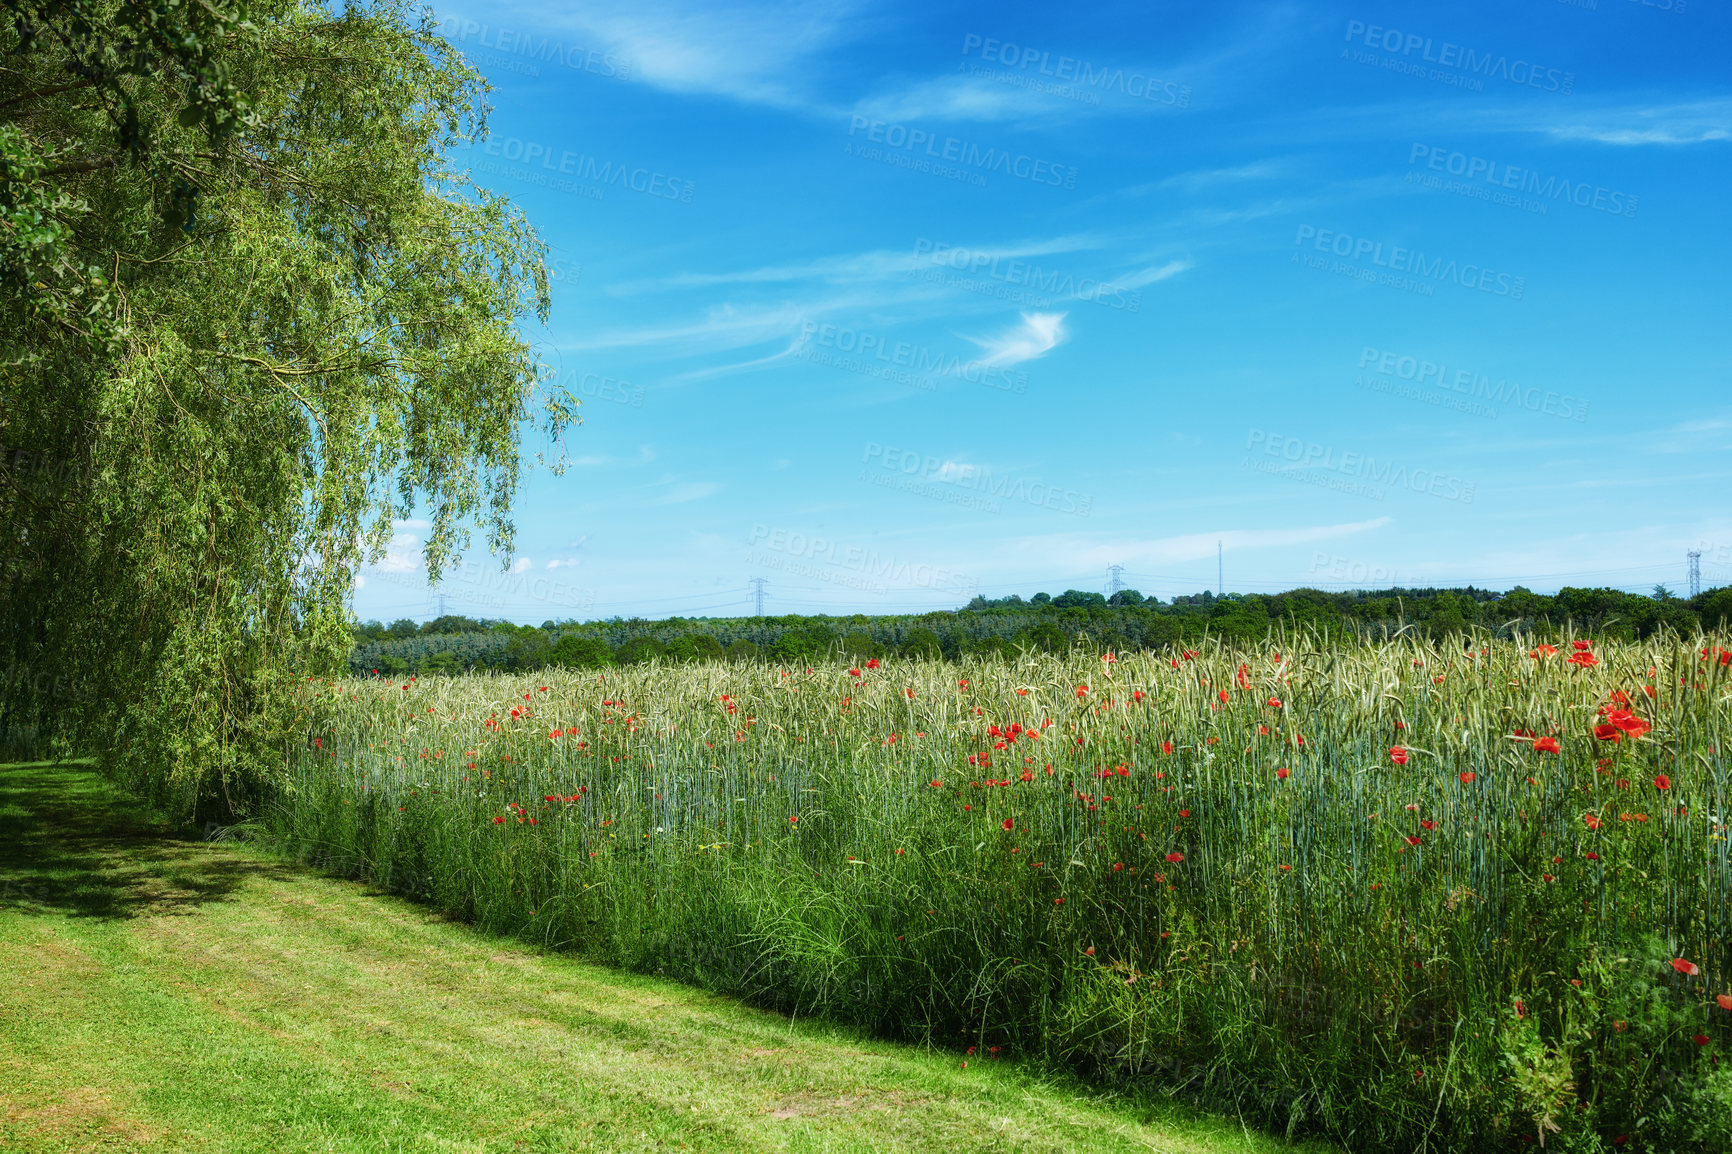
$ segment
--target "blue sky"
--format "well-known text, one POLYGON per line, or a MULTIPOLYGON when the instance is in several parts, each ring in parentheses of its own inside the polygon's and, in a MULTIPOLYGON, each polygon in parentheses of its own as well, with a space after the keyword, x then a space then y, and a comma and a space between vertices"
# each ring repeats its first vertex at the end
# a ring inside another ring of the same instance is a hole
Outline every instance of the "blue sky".
MULTIPOLYGON (((520 202, 549 245, 555 303, 549 325, 527 330, 553 375, 585 402, 566 474, 524 477, 511 566, 473 551, 441 587, 448 611, 522 620, 748 613, 760 577, 766 612, 874 613, 956 607, 973 595, 1107 588, 1112 564, 1125 584, 1163 599, 1216 586, 1218 542, 1227 591, 1460 584, 1684 589, 1686 550, 1700 549, 1704 587, 1732 582, 1732 212, 1732 14, 1698 0, 1186 5, 699 4, 439 6, 441 26, 492 82, 490 139, 456 155, 482 184, 520 202)), ((410 520, 355 592, 361 618, 427 617, 440 606, 418 561, 423 524, 410 520)))

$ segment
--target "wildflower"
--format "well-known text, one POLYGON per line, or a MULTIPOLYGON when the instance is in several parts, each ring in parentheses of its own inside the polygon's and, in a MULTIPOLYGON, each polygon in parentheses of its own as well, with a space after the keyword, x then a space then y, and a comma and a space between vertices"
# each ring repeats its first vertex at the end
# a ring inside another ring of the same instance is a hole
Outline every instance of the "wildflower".
POLYGON ((1276 770, 1276 774, 1277 778, 1283 780, 1287 779, 1290 775, 1289 769, 1285 767, 1281 767, 1276 770))
POLYGON ((1267 699, 1266 703, 1269 707, 1277 709, 1282 708, 1282 700, 1276 697, 1272 696, 1267 699))
POLYGON ((1720 1007, 1732 1013, 1732 995, 1722 994, 1716 996, 1716 1001, 1720 1007))
POLYGON ((1075 690, 1076 697, 1080 699, 1086 697, 1089 691, 1089 687, 1086 685, 1078 686, 1075 690))
POLYGON ((1397 765, 1405 765, 1408 761, 1408 752, 1405 748, 1398 745, 1393 747, 1389 751, 1389 756, 1392 762, 1397 765))
POLYGON ((1236 680, 1240 688, 1248 688, 1249 684, 1249 668, 1247 663, 1241 663, 1237 671, 1236 680))
POLYGON ((1536 739, 1533 746, 1535 752, 1542 753, 1559 754, 1561 750, 1560 742, 1556 737, 1549 736, 1536 739))
POLYGON ((1423 828, 1429 831, 1435 829, 1435 821, 1427 819, 1423 819, 1420 823, 1423 828))
POLYGON ((1086 956, 1091 957, 1095 956, 1096 951, 1094 946, 1089 946, 1084 952, 1086 956))
POLYGON ((1160 747, 1162 753, 1170 755, 1174 752, 1174 744, 1170 741, 1163 741, 1160 747))
POLYGON ((1404 838, 1408 845, 1415 846, 1422 844, 1422 839, 1416 836, 1408 836, 1404 838))
POLYGON ((797 815, 790 815, 788 821, 789 819, 790 824, 797 824, 798 819, 797 815))
POLYGON ((1471 771, 1463 771, 1459 776, 1460 781, 1465 784, 1472 784, 1476 779, 1476 774, 1471 771))
POLYGON ((1654 782, 1656 788, 1663 791, 1670 788, 1671 782, 1668 776, 1664 774, 1660 774, 1655 777, 1654 782))
POLYGON ((1117 862, 1112 865, 1112 872, 1121 872, 1124 868, 1123 862, 1117 862))
POLYGON ((1699 1046, 1705 1046, 1709 1044, 1711 1039, 1707 1036, 1702 1034, 1696 1034, 1692 1036, 1692 1041, 1699 1046))
POLYGON ((1008 831, 1012 829, 1014 825, 1014 818, 1006 818, 1001 823, 1001 829, 1008 831))
POLYGON ((1549 645, 1540 645, 1530 652, 1529 656, 1537 660, 1544 657, 1554 656, 1558 651, 1556 647, 1549 645))
POLYGON ((1585 855, 1586 859, 1595 861, 1600 860, 1600 856, 1597 852, 1589 851, 1585 855))
POLYGON ((495 816, 493 819, 493 824, 503 824, 506 819, 502 816, 495 816))
POLYGON ((1688 976, 1697 976, 1699 972, 1699 966, 1682 958, 1675 958, 1670 963, 1673 969, 1679 973, 1688 976))
POLYGON ((879 669, 881 665, 879 658, 872 658, 867 661, 865 668, 870 669, 879 669))
POLYGON ((1175 864, 1181 863, 1186 859, 1184 854, 1176 852, 1171 852, 1165 855, 1165 860, 1170 863, 1175 864))
POLYGON ((1229 693, 1225 690, 1220 690, 1218 693, 1218 698, 1221 703, 1225 703, 1229 701, 1229 693))
POLYGON ((1181 809, 1179 812, 1179 816, 1182 818, 1186 818, 1190 816, 1190 809, 1181 809))
POLYGON ((1132 695, 1134 701, 1141 701, 1146 696, 1144 692, 1140 690, 1135 690, 1132 695))

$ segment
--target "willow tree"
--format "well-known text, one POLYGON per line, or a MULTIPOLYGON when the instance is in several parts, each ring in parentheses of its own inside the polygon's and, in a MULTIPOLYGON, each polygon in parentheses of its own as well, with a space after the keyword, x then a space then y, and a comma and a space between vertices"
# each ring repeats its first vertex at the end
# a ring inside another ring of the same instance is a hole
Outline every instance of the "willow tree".
POLYGON ((114 774, 181 808, 242 813, 267 794, 300 718, 297 685, 338 665, 349 644, 348 602, 357 566, 382 554, 395 518, 428 516, 425 564, 435 579, 481 531, 488 550, 508 556, 522 435, 539 430, 553 446, 577 417, 570 394, 546 390, 518 324, 548 308, 543 246, 521 214, 448 163, 451 147, 485 132, 485 83, 420 14, 392 1, 341 10, 295 0, 255 0, 245 12, 198 0, 8 0, 0 24, 0 590, 0 658, 7 666, 0 724, 37 726, 58 750, 96 756, 114 774))

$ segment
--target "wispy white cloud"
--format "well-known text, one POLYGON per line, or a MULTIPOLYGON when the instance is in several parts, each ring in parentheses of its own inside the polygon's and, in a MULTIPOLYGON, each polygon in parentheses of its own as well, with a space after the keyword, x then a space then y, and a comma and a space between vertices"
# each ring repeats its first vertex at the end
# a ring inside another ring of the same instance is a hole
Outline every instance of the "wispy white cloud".
MULTIPOLYGON (((647 465, 655 461, 658 455, 650 446, 641 446, 638 454, 634 457, 598 456, 575 457, 568 463, 573 466, 586 467, 606 466, 611 467, 626 467, 647 465)), ((581 539, 572 543, 573 547, 582 544, 581 539)))
POLYGON ((1692 102, 1605 108, 1584 113, 1572 109, 1568 118, 1556 118, 1537 127, 1557 139, 1590 141, 1621 146, 1657 145, 1672 146, 1732 141, 1732 97, 1692 102))
POLYGON ((652 346, 681 346, 686 350, 743 347, 779 337, 797 327, 803 316, 802 310, 790 303, 765 307, 741 307, 729 303, 708 310, 702 320, 682 325, 642 327, 595 334, 583 339, 563 343, 568 349, 583 350, 652 346))
POLYGON ((1151 267, 1114 282, 1117 287, 1128 289, 1136 289, 1168 279, 1195 267, 1193 261, 1188 258, 1178 258, 1157 267, 1151 267))
POLYGON ((552 7, 501 5, 475 14, 498 25, 513 21, 520 29, 566 34, 572 41, 607 50, 628 62, 631 80, 674 93, 715 95, 751 103, 806 110, 814 103, 805 82, 816 59, 853 39, 851 4, 778 0, 743 3, 736 0, 637 0, 627 5, 591 0, 571 0, 552 7))
POLYGON ((664 482, 665 491, 650 499, 647 504, 657 506, 685 503, 703 499, 714 495, 722 490, 722 484, 715 482, 664 482))
POLYGON ((1063 323, 1067 313, 1023 312, 1021 316, 1021 323, 995 336, 986 339, 963 336, 984 351, 978 363, 998 367, 1005 367, 1041 357, 1062 343, 1068 335, 1063 323))
POLYGON ((1040 98, 1023 89, 964 74, 952 74, 921 81, 865 98, 856 105, 855 113, 870 119, 907 124, 929 121, 1026 121, 1039 114, 1080 113, 1088 108, 1073 101, 1040 98))

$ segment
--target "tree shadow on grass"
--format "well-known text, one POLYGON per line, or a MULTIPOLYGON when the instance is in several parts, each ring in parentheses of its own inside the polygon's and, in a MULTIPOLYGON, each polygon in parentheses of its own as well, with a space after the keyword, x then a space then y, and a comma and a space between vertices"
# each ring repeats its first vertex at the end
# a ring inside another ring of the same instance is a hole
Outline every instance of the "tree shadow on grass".
POLYGON ((146 915, 185 914, 208 902, 224 900, 249 877, 285 872, 285 868, 239 856, 228 847, 203 841, 191 830, 166 821, 147 806, 109 784, 88 765, 34 762, 0 765, 0 911, 115 919, 146 915))

